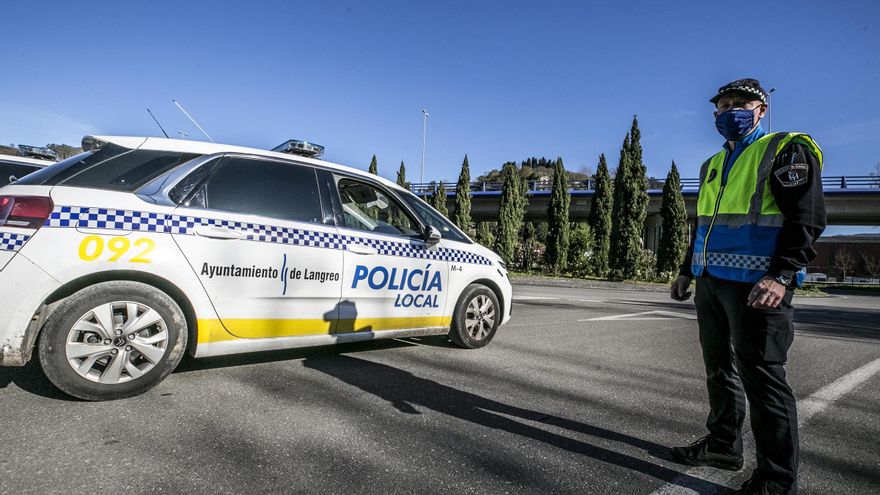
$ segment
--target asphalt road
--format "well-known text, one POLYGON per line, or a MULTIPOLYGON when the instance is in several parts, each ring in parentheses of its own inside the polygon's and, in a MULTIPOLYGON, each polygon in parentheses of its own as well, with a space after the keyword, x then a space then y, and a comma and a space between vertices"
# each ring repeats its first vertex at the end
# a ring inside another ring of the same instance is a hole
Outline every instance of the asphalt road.
MULTIPOLYGON (((726 493, 749 476, 748 469, 724 479, 711 470, 695 471, 665 460, 665 446, 689 443, 705 433, 706 396, 692 303, 673 303, 663 293, 598 289, 574 289, 515 286, 514 318, 485 350, 459 350, 440 338, 410 339, 189 361, 152 391, 132 399, 98 404, 72 400, 53 389, 33 363, 23 368, 0 368, 0 493, 20 494, 124 492, 136 493, 572 493, 585 494, 726 493)), ((808 417, 802 426, 801 494, 880 493, 880 375, 869 367, 880 358, 880 297, 849 296, 824 299, 795 299, 798 334, 790 354, 789 380, 808 417)))

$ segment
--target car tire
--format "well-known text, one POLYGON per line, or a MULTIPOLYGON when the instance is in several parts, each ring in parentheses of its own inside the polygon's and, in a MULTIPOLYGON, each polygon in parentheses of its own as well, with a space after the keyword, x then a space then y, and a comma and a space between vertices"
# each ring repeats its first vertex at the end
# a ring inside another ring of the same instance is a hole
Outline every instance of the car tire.
POLYGON ((113 400, 139 395, 156 385, 175 369, 184 355, 188 332, 185 317, 176 302, 165 293, 149 285, 131 281, 112 281, 92 285, 67 297, 50 316, 41 333, 38 345, 40 364, 49 380, 62 391, 71 396, 92 401, 113 400))
POLYGON ((470 284, 462 293, 455 307, 449 338, 455 344, 463 348, 474 349, 484 347, 492 340, 502 319, 502 311, 497 297, 493 291, 484 285, 476 284, 470 284))

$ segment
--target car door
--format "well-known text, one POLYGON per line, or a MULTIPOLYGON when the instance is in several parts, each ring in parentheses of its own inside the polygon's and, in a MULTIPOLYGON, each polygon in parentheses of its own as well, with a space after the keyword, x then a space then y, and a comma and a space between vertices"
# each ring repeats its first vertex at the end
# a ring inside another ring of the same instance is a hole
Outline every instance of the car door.
POLYGON ((333 198, 341 240, 345 243, 343 279, 338 333, 391 330, 448 326, 451 318, 444 316, 448 281, 448 267, 435 246, 427 245, 421 238, 422 226, 392 193, 377 182, 354 176, 334 174, 331 178, 336 194, 333 198))
POLYGON ((292 162, 249 156, 232 155, 191 174, 191 183, 184 179, 177 187, 190 190, 171 218, 172 234, 210 297, 223 325, 230 334, 245 338, 264 338, 327 334, 335 330, 341 293, 343 258, 342 245, 328 205, 324 206, 317 179, 317 171, 312 167, 292 162))

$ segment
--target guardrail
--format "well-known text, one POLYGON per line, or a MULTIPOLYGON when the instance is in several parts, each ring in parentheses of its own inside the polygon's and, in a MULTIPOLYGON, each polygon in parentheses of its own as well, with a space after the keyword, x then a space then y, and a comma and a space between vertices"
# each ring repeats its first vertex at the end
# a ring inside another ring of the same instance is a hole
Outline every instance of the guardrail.
MULTIPOLYGON (((880 176, 822 176, 823 187, 827 189, 880 189, 880 176)), ((471 192, 502 191, 503 181, 475 181, 470 184, 471 192)), ((573 191, 593 191, 595 186, 595 179, 568 181, 568 190, 573 191)), ((439 185, 436 181, 428 183, 414 183, 410 185, 410 190, 416 194, 421 195, 435 192, 439 185)), ((550 191, 552 187, 552 180, 532 180, 527 182, 529 191, 550 191)), ((700 182, 698 178, 681 178, 681 190, 698 190, 700 182)), ((665 182, 665 179, 648 178, 649 189, 662 189, 665 182)), ((454 192, 456 183, 452 182, 445 185, 447 192, 454 192)))

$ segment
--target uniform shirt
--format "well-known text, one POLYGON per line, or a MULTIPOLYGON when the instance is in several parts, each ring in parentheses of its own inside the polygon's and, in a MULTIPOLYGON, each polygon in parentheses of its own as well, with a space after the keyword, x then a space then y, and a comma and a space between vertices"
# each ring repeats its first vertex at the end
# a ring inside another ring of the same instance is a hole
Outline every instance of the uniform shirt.
MULTIPOLYGON (((818 159, 806 146, 793 140, 784 147, 776 157, 772 166, 770 177, 770 188, 776 202, 784 218, 777 244, 776 252, 771 259, 768 275, 773 276, 781 275, 792 279, 797 272, 806 266, 817 255, 813 245, 826 227, 826 211, 821 179, 821 170, 818 159)), ((759 127, 748 136, 737 142, 732 153, 726 141, 724 145, 728 152, 723 177, 725 181, 730 168, 743 149, 766 133, 759 127)), ((693 229, 690 243, 683 262, 680 266, 680 275, 693 277, 691 268, 696 230, 693 229)))

